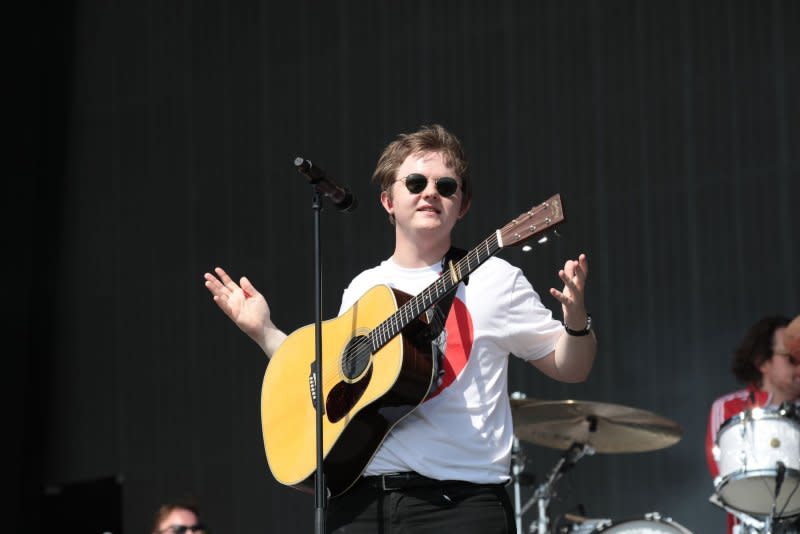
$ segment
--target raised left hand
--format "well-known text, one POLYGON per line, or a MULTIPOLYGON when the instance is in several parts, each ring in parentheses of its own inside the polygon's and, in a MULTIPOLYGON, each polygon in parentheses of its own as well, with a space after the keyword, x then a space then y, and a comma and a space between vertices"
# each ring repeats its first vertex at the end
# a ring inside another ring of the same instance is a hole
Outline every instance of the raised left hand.
POLYGON ((580 254, 578 260, 567 260, 562 270, 558 274, 564 284, 563 290, 559 291, 554 288, 550 288, 550 294, 561 303, 564 323, 572 330, 583 330, 587 323, 587 313, 585 308, 584 299, 586 280, 588 276, 588 261, 585 254, 580 254))

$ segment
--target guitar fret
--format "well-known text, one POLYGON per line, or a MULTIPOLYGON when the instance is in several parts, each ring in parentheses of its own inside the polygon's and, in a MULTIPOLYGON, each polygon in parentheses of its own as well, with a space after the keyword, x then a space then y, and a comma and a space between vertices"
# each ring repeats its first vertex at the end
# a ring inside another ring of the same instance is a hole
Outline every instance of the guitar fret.
POLYGON ((453 279, 452 272, 448 269, 433 283, 407 302, 381 324, 377 326, 369 336, 373 346, 373 351, 377 351, 388 343, 413 321, 450 291, 459 282, 496 253, 499 249, 497 232, 495 232, 468 253, 454 265, 456 275, 458 280, 453 279))

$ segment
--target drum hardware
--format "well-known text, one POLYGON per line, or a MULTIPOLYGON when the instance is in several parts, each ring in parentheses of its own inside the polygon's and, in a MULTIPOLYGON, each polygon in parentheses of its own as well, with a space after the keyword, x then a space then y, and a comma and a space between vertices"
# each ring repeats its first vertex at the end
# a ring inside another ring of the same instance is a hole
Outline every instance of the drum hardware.
POLYGON ((518 437, 514 436, 513 440, 511 458, 511 465, 512 479, 514 494, 514 503, 516 530, 519 534, 521 531, 522 524, 521 501, 520 478, 523 474, 526 457, 522 453, 518 437))
POLYGON ((565 519, 571 520, 571 525, 564 527, 557 532, 560 534, 591 534, 601 529, 611 526, 614 522, 609 518, 591 518, 583 517, 565 516, 565 519))
POLYGON ((781 487, 785 477, 786 469, 784 463, 779 460, 776 464, 776 475, 774 496, 770 514, 764 517, 763 522, 750 515, 725 505, 719 498, 716 493, 709 499, 712 503, 724 509, 737 518, 744 527, 740 530, 740 534, 773 534, 773 532, 784 532, 781 520, 781 511, 777 511, 777 502, 781 487), (774 531, 775 527, 779 530, 774 531))
MULTIPOLYGON (((771 530, 772 521, 776 518, 778 513, 777 508, 777 504, 783 482, 784 482, 786 473, 786 467, 783 461, 778 460, 776 464, 775 487, 773 499, 772 503, 771 512, 767 519, 767 527, 771 530)), ((771 443, 772 446, 777 446, 775 439, 774 437, 771 443)))
POLYGON ((720 499, 718 495, 715 493, 709 497, 709 502, 722 509, 733 516, 738 520, 739 524, 734 526, 733 534, 798 534, 800 525, 800 521, 797 517, 787 518, 767 517, 762 520, 758 518, 725 505, 720 499))
MULTIPOLYGON (((522 516, 536 502, 538 515, 536 521, 529 526, 532 534, 547 534, 549 526, 548 507, 555 494, 555 483, 584 456, 598 453, 625 453, 650 451, 672 446, 681 439, 682 430, 675 422, 646 411, 630 407, 606 403, 570 400, 560 401, 547 401, 528 399, 522 393, 512 393, 511 404, 515 433, 514 444, 512 448, 512 475, 515 493, 515 517, 518 532, 522 533, 522 516), (521 471, 520 440, 547 447, 565 451, 544 482, 536 487, 533 495, 524 505, 520 506, 519 478, 521 471)), ((599 529, 614 523, 610 520, 593 520, 591 532, 601 532, 599 529)), ((666 532, 689 532, 681 527, 666 532)))
POLYGON ((550 501, 555 494, 555 483, 567 472, 583 457, 587 455, 593 455, 595 452, 593 448, 585 444, 574 443, 562 456, 548 475, 547 480, 538 486, 534 492, 533 496, 521 507, 519 514, 520 517, 536 502, 538 515, 535 524, 531 524, 530 532, 537 534, 548 534, 549 530, 549 517, 547 512, 550 501))
MULTIPOLYGON (((522 534, 522 525, 521 486, 528 486, 534 484, 535 476, 524 473, 527 458, 520 444, 519 438, 515 435, 513 441, 511 455, 511 468, 514 497, 515 520, 517 532, 522 534)), ((509 398, 517 400, 527 399, 526 393, 518 392, 513 392, 509 398)))
POLYGON ((692 534, 689 530, 671 519, 670 517, 665 517, 657 512, 646 513, 642 518, 631 518, 619 521, 607 519, 595 520, 588 520, 581 525, 573 533, 600 534, 598 533, 611 534, 692 534), (586 528, 592 528, 592 530, 586 530, 586 528))
POLYGON ((798 407, 796 402, 785 401, 779 405, 779 413, 784 416, 788 417, 797 418, 798 414, 798 407))
POLYGON ((720 500, 719 496, 715 493, 709 497, 709 502, 725 510, 738 519, 741 524, 746 526, 748 530, 754 533, 767 533, 764 531, 765 525, 765 521, 760 521, 756 518, 752 516, 739 511, 728 506, 720 500))

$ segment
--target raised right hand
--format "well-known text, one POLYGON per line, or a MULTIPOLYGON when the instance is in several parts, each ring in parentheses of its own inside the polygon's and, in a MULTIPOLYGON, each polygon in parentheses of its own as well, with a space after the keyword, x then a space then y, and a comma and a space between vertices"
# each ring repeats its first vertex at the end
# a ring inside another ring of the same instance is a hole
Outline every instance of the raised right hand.
POLYGON ((206 287, 212 295, 215 302, 218 306, 236 325, 259 345, 269 356, 285 338, 285 334, 276 328, 271 320, 269 307, 264 297, 250 282, 245 276, 240 279, 240 284, 236 284, 222 268, 216 267, 213 271, 217 274, 204 273, 206 287))

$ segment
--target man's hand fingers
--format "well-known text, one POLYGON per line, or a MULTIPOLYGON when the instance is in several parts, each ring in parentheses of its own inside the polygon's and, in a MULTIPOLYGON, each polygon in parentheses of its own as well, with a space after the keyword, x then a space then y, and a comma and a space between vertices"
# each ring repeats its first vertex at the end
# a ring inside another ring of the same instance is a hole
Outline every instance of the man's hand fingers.
POLYGON ((220 267, 216 267, 215 271, 219 277, 222 283, 228 290, 233 291, 238 287, 236 283, 232 280, 225 270, 220 267))

